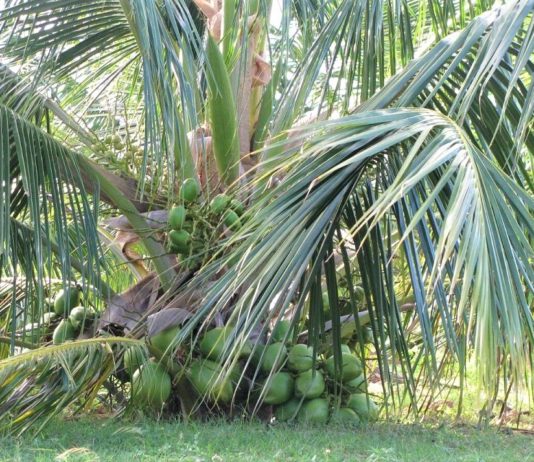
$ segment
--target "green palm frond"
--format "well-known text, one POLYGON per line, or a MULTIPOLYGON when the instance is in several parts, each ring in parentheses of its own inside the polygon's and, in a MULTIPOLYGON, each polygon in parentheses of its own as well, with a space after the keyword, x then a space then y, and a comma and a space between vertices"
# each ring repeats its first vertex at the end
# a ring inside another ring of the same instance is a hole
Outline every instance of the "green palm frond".
MULTIPOLYGON (((327 288, 329 295, 336 294, 340 280, 330 263, 337 253, 344 257, 346 278, 351 281, 355 267, 361 277, 382 363, 382 376, 386 383, 400 363, 413 406, 418 404, 415 370, 423 370, 436 381, 440 375, 438 348, 446 345, 447 351, 464 365, 467 360, 465 346, 474 347, 483 384, 491 390, 499 379, 502 361, 510 361, 514 378, 521 382, 530 372, 530 354, 534 340, 534 326, 531 309, 524 295, 525 288, 533 286, 534 272, 531 266, 534 200, 501 171, 468 138, 459 126, 438 113, 426 110, 398 109, 368 112, 322 123, 306 129, 300 139, 305 146, 271 175, 290 170, 281 183, 252 208, 248 224, 234 239, 241 262, 229 270, 209 292, 195 320, 201 322, 229 305, 235 293, 242 294, 232 313, 243 341, 259 322, 282 314, 293 305, 297 313, 308 309, 314 341, 322 337, 320 287, 327 288), (405 331, 400 299, 395 290, 394 259, 400 256, 407 261, 421 339, 422 354, 413 359, 409 351, 410 337, 405 331)), ((335 313, 337 302, 334 295, 331 300, 334 340, 339 344, 339 318, 335 313)), ((220 266, 216 263, 191 283, 196 285, 213 276, 220 266)), ((395 390, 390 382, 390 397, 395 390)))
POLYGON ((5 106, 0 105, 0 125, 3 135, 0 150, 1 169, 0 176, 0 277, 17 278, 22 272, 27 282, 25 304, 37 303, 38 308, 29 320, 15 320, 17 315, 9 316, 12 322, 38 321, 44 311, 45 286, 50 278, 61 278, 64 286, 77 281, 82 284, 85 293, 95 290, 97 294, 111 294, 106 281, 106 260, 98 237, 97 218, 99 209, 100 191, 113 199, 114 205, 136 223, 136 227, 144 235, 147 248, 155 257, 154 262, 167 286, 172 278, 163 247, 150 236, 150 230, 131 202, 119 192, 113 181, 99 170, 87 159, 69 150, 41 130, 35 125, 19 116, 5 106), (85 179, 90 179, 93 186, 92 196, 84 188, 85 179))
POLYGON ((491 8, 495 2, 478 1, 466 6, 466 2, 418 1, 407 2, 401 1, 388 4, 377 2, 354 2, 350 0, 338 0, 327 2, 293 1, 295 9, 283 8, 282 27, 291 21, 295 14, 301 26, 292 37, 284 30, 281 49, 278 53, 288 65, 294 60, 298 63, 291 80, 281 91, 271 129, 274 136, 292 126, 295 121, 313 108, 312 116, 322 112, 335 112, 343 114, 369 98, 385 85, 387 79, 394 75, 414 58, 416 50, 433 45, 436 40, 464 27, 478 15, 491 8), (299 43, 297 58, 293 50, 294 41, 299 43))
POLYGON ((17 0, 10 3, 0 16, 0 29, 8 38, 2 49, 5 55, 31 75, 32 84, 42 89, 60 82, 71 84, 72 77, 77 81, 74 93, 89 91, 97 96, 119 78, 123 70, 141 60, 144 86, 147 149, 145 149, 141 178, 141 188, 149 166, 154 169, 153 182, 158 185, 166 167, 171 185, 174 183, 176 168, 189 177, 195 174, 185 134, 197 125, 198 99, 196 77, 199 56, 202 49, 196 25, 192 19, 188 4, 178 1, 159 2, 94 0, 87 2, 53 2, 45 8, 40 2, 30 2, 17 0))
POLYGON ((3 417, 0 431, 19 434, 34 426, 35 431, 42 429, 51 418, 64 410, 66 406, 76 402, 79 409, 92 402, 104 383, 116 366, 114 349, 137 345, 142 349, 142 342, 132 339, 109 337, 106 338, 83 340, 37 349, 0 361, 0 413, 3 417))
POLYGON ((80 275, 85 282, 95 287, 99 286, 102 252, 97 238, 96 209, 85 192, 79 172, 73 168, 73 157, 71 153, 34 125, 21 118, 5 106, 0 106, 0 122, 3 135, 0 150, 0 276, 15 276, 22 268, 29 283, 28 296, 35 291, 41 304, 44 297, 43 288, 48 277, 54 276, 53 268, 59 268, 66 284, 76 279, 71 259, 84 262, 80 275), (84 246, 71 246, 69 233, 69 222, 84 238, 84 246))
POLYGON ((428 107, 446 114, 461 125, 471 139, 480 149, 491 153, 507 174, 512 175, 533 192, 534 185, 531 175, 527 172, 525 150, 532 159, 534 148, 534 139, 531 126, 534 107, 534 86, 531 76, 534 69, 533 50, 532 13, 534 5, 531 1, 511 2, 487 12, 475 19, 463 30, 444 39, 426 53, 413 61, 370 100, 355 109, 359 112, 388 107, 406 107, 413 106, 428 107))

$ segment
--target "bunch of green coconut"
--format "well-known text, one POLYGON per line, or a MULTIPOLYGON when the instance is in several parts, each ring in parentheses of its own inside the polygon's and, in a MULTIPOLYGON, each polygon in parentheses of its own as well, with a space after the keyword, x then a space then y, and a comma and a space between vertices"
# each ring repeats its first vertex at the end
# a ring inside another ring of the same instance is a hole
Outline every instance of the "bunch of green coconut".
POLYGON ((54 310, 47 314, 54 320, 61 319, 54 330, 52 339, 54 344, 60 344, 66 341, 73 340, 96 319, 96 311, 90 306, 84 306, 82 303, 82 289, 78 286, 69 287, 58 292, 55 297, 52 306, 54 310))
POLYGON ((242 225, 244 206, 240 201, 225 194, 218 194, 208 202, 201 200, 201 190, 197 179, 188 178, 181 184, 179 197, 182 203, 172 208, 168 215, 168 231, 169 250, 173 253, 178 254, 183 265, 191 269, 198 267, 207 255, 206 249, 214 248, 210 243, 219 237, 224 225, 228 231, 237 231, 242 225))
POLYGON ((217 327, 208 331, 202 339, 193 359, 185 370, 177 360, 176 353, 173 349, 181 328, 177 326, 163 330, 152 336, 146 338, 146 348, 140 348, 136 346, 128 347, 123 356, 123 367, 129 376, 131 384, 131 401, 134 406, 151 412, 161 411, 163 406, 171 397, 173 385, 186 380, 200 402, 206 400, 213 404, 222 405, 231 401, 234 395, 235 386, 241 375, 237 366, 229 375, 222 367, 224 346, 230 332, 230 327, 217 327))
POLYGON ((340 358, 335 357, 331 352, 315 358, 312 347, 302 343, 287 346, 283 340, 289 337, 290 321, 281 321, 274 328, 270 338, 271 343, 265 347, 259 362, 260 367, 266 376, 262 389, 263 401, 274 406, 274 416, 277 421, 286 421, 295 420, 321 424, 332 422, 346 423, 355 425, 376 420, 378 416, 378 407, 368 395, 363 364, 356 354, 345 344, 341 345, 340 358))
POLYGON ((96 152, 104 153, 111 150, 116 151, 122 151, 126 149, 126 154, 130 156, 138 156, 143 154, 143 147, 129 142, 125 146, 125 140, 117 133, 107 136, 99 142, 92 145, 92 149, 96 152))
POLYGON ((342 345, 339 359, 329 354, 314 357, 313 348, 300 342, 291 346, 290 322, 283 320, 271 331, 267 345, 254 345, 248 340, 235 359, 227 352, 228 340, 234 333, 234 326, 217 327, 207 331, 193 350, 193 358, 184 370, 167 354, 175 344, 179 331, 178 327, 166 330, 147 340, 147 349, 154 355, 150 359, 146 352, 136 347, 130 347, 124 354, 123 363, 131 378, 131 395, 134 406, 157 411, 172 397, 173 385, 184 378, 196 394, 198 400, 220 409, 231 403, 247 410, 250 395, 255 402, 263 403, 263 408, 269 408, 275 421, 302 421, 319 424, 334 422, 355 425, 376 420, 379 408, 368 395, 362 362, 347 345, 342 345))
POLYGON ((54 344, 60 344, 66 341, 75 339, 81 331, 88 327, 96 319, 96 313, 93 308, 82 304, 82 289, 78 286, 71 286, 58 292, 54 298, 46 298, 45 305, 49 310, 40 317, 39 321, 25 325, 21 334, 24 341, 36 345, 51 338, 54 344))

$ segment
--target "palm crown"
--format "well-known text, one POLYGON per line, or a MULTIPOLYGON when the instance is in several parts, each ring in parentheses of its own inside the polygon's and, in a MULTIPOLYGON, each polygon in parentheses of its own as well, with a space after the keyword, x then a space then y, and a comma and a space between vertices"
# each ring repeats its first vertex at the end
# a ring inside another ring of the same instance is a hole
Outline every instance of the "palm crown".
MULTIPOLYGON (((330 335, 334 346, 342 343, 344 313, 338 294, 345 289, 353 320, 371 325, 385 394, 394 403, 407 397, 416 411, 424 408, 454 364, 460 364, 460 384, 473 351, 477 359, 480 381, 488 391, 512 382, 531 388, 532 347, 534 342, 532 240, 534 232, 532 158, 534 1, 518 0, 505 2, 398 1, 392 3, 346 0, 284 0, 275 25, 272 1, 134 0, 47 1, 11 0, 0 16, 1 71, 0 114, 0 274, 2 281, 0 304, 1 354, 7 358, 16 344, 16 329, 42 312, 47 282, 81 280, 85 290, 107 299, 153 269, 164 294, 151 310, 169 306, 169 300, 207 288, 191 307, 192 314, 181 334, 182 341, 222 313, 239 327, 227 350, 237 352, 252 335, 287 316, 295 325, 306 320, 308 341, 317 347, 330 335), (216 244, 194 272, 176 264, 157 235, 156 211, 180 200, 176 185, 188 178, 198 182, 208 200, 220 191, 234 191, 248 204, 240 230, 216 244), (120 247, 98 219, 119 212, 125 217, 127 236, 120 247), (147 261, 141 264, 131 245, 139 238, 147 261), (353 289, 356 280, 363 286, 364 300, 360 301, 353 289), (111 268, 121 262, 127 265, 118 279, 111 268), (395 375, 406 379, 402 392, 395 386, 395 375), (330 322, 325 330, 325 304, 330 322)), ((91 354, 93 360, 67 400, 46 393, 30 404, 49 414, 45 400, 66 403, 97 386, 89 371, 98 370, 102 343, 88 340, 44 350, 0 366, 0 373, 17 375, 17 385, 32 375, 50 376, 50 369, 39 369, 34 357, 91 354)), ((29 404, 11 400, 6 412, 21 417, 29 404)), ((113 338, 108 343, 134 342, 113 338)))

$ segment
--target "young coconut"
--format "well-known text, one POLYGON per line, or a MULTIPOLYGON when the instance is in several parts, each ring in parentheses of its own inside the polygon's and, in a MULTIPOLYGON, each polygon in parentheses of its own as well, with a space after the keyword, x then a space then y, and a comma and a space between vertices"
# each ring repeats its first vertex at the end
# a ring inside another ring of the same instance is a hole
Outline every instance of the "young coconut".
POLYGON ((148 340, 148 344, 153 347, 159 352, 161 356, 169 353, 176 344, 177 337, 181 330, 179 326, 174 326, 167 329, 161 331, 152 336, 148 340))
POLYGON ((184 206, 180 205, 180 206, 175 207, 170 210, 168 216, 168 223, 171 228, 175 230, 180 230, 184 226, 187 214, 186 210, 184 206))
POLYGON ((311 369, 313 366, 313 348, 308 346, 304 344, 297 344, 292 347, 289 352, 288 357, 288 368, 293 371, 298 372, 304 372, 311 369))
POLYGON ((296 418, 300 409, 302 405, 301 399, 294 398, 276 407, 274 411, 274 417, 279 421, 290 421, 296 418))
POLYGON ((355 355, 348 353, 342 353, 341 358, 341 372, 337 371, 334 356, 330 356, 326 361, 325 368, 329 376, 335 380, 339 380, 342 382, 346 382, 354 379, 360 375, 363 371, 362 365, 359 359, 355 355))
POLYGON ((63 343, 68 340, 73 340, 76 335, 76 329, 68 318, 62 320, 55 329, 53 333, 53 344, 58 345, 63 343))
POLYGON ((290 332, 291 326, 291 321, 287 320, 279 320, 275 325, 271 333, 271 338, 270 336, 272 342, 292 342, 292 333, 290 332))
POLYGON ((227 356, 227 352, 225 350, 225 343, 231 333, 232 326, 225 326, 223 327, 217 327, 210 330, 203 336, 199 346, 202 355, 211 360, 216 361, 220 361, 227 356))
POLYGON ((156 411, 161 409, 161 407, 171 394, 171 379, 162 366, 155 362, 149 361, 136 370, 132 377, 132 402, 141 407, 148 407, 156 411))
POLYGON ((319 399, 313 399, 304 403, 298 415, 298 419, 301 421, 314 424, 323 424, 327 423, 329 415, 329 405, 327 400, 318 398, 319 399))
POLYGON ((264 398, 264 402, 267 404, 281 404, 288 401, 293 394, 294 388, 294 380, 289 372, 277 372, 264 383, 267 388, 264 398))
POLYGON ((200 194, 200 186, 197 180, 193 178, 187 178, 182 184, 180 191, 180 197, 186 202, 195 202, 200 194))
POLYGON ((234 392, 234 387, 229 377, 226 377, 222 369, 219 364, 209 360, 195 360, 190 366, 187 372, 187 376, 189 380, 198 393, 203 396, 208 396, 212 401, 226 403, 231 400, 234 392))
POLYGON ((347 406, 357 413, 361 420, 365 422, 373 422, 377 420, 378 416, 379 410, 377 406, 366 394, 362 393, 355 393, 350 396, 347 402, 347 406))
POLYGON ((266 347, 264 351, 263 357, 261 361, 261 368, 263 372, 268 373, 275 371, 281 368, 285 362, 287 358, 287 350, 285 344, 281 342, 277 342, 279 343, 274 343, 266 347))
POLYGON ((67 316, 74 307, 80 305, 81 295, 81 291, 79 287, 75 286, 59 291, 54 300, 54 311, 57 315, 62 316, 67 316))
POLYGON ((70 313, 68 318, 71 322, 75 329, 80 329, 83 325, 87 325, 95 319, 96 315, 95 310, 91 307, 77 306, 72 309, 70 313))
MULTIPOLYGON (((352 350, 351 349, 347 344, 344 343, 340 345, 340 349, 342 354, 353 354, 352 350)), ((327 351, 328 351, 328 355, 331 356, 333 355, 333 347, 329 347, 327 351)))
POLYGON ((231 210, 227 210, 224 214, 223 221, 226 227, 233 231, 234 231, 238 230, 241 226, 241 222, 239 217, 235 211, 231 210))
POLYGON ((320 371, 314 370, 308 370, 299 374, 295 382, 295 397, 302 397, 309 399, 317 398, 325 391, 326 385, 323 376, 320 371))
POLYGON ((366 390, 366 384, 364 376, 362 372, 357 378, 351 380, 344 383, 343 386, 346 390, 352 393, 365 392, 366 390))
POLYGON ((362 422, 359 417, 353 409, 346 407, 344 408, 340 408, 334 411, 331 416, 330 422, 340 424, 347 425, 345 424, 356 426, 354 425, 358 425, 362 422))
POLYGON ((243 203, 236 199, 231 199, 229 206, 240 218, 242 216, 245 210, 243 203))
POLYGON ((185 253, 189 252, 191 240, 191 236, 189 232, 185 230, 181 229, 182 230, 176 230, 174 229, 169 232, 169 238, 174 246, 181 252, 178 253, 185 253))
POLYGON ((123 362, 124 368, 131 376, 138 369, 148 361, 148 356, 146 352, 143 348, 136 346, 129 346, 125 351, 123 357, 123 362))
POLYGON ((229 206, 231 201, 230 197, 225 194, 219 194, 214 197, 210 203, 210 208, 212 213, 216 215, 221 215, 229 206))

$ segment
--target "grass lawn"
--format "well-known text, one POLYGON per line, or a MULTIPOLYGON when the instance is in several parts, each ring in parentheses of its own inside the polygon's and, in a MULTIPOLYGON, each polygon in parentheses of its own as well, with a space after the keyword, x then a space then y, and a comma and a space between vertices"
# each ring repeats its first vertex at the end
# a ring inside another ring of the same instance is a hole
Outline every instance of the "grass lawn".
POLYGON ((258 423, 250 424, 217 422, 191 424, 145 421, 135 424, 118 420, 100 420, 84 418, 76 421, 52 421, 41 435, 34 438, 27 436, 17 439, 0 439, 0 461, 110 461, 114 462, 159 461, 350 461, 392 462, 397 461, 473 461, 534 462, 534 436, 498 433, 494 430, 477 430, 469 428, 446 428, 438 429, 387 424, 380 424, 362 429, 351 429, 336 427, 269 426, 258 423))

